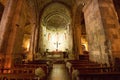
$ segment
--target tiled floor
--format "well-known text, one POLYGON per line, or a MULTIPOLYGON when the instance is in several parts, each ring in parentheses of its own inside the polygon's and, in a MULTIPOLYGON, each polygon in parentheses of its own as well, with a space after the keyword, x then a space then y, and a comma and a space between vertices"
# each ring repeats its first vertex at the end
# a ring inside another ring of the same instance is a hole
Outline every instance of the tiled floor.
POLYGON ((48 80, 71 80, 70 77, 71 76, 69 76, 64 64, 54 64, 53 67, 53 69, 50 74, 48 78, 48 80))

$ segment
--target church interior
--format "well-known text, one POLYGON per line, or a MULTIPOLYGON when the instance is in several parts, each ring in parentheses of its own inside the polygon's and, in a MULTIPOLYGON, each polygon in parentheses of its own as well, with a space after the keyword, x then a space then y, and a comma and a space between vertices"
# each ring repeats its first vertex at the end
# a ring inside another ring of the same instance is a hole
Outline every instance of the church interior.
POLYGON ((120 0, 0 0, 0 80, 120 80, 120 0))

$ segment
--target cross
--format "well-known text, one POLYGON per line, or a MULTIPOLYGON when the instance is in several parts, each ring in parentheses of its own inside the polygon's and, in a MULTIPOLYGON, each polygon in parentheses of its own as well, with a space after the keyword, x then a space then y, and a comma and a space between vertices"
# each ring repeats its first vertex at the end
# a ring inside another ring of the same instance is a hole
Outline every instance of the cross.
POLYGON ((58 50, 58 46, 61 44, 57 41, 58 42, 54 43, 54 45, 55 43, 58 50))

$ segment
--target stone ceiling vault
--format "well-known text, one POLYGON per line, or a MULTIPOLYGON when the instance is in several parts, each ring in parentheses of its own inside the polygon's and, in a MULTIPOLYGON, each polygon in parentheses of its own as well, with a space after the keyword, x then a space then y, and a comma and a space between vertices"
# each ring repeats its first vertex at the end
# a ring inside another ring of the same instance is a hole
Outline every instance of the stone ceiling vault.
POLYGON ((53 3, 49 5, 48 5, 44 10, 41 20, 42 25, 45 26, 46 26, 47 29, 52 30, 57 30, 55 29, 59 30, 66 29, 67 25, 69 25, 71 20, 70 13, 68 9, 66 8, 67 7, 62 4, 58 3, 53 3))
MULTIPOLYGON (((53 26, 56 27, 56 26, 62 29, 66 28, 66 26, 65 28, 66 24, 70 23, 70 21, 71 15, 74 13, 71 13, 73 8, 75 5, 80 5, 78 4, 85 3, 83 2, 88 0, 23 0, 24 4, 22 5, 24 5, 22 9, 24 13, 26 16, 31 16, 29 17, 31 18, 27 17, 26 18, 31 21, 29 21, 30 23, 31 25, 31 23, 40 24, 40 20, 43 12, 46 7, 52 3, 57 2, 62 4, 69 9, 64 11, 64 8, 63 10, 61 6, 60 9, 56 10, 58 9, 55 9, 54 12, 53 11, 51 12, 47 11, 50 13, 45 13, 47 18, 43 19, 44 21, 42 22, 48 23, 45 25, 49 26, 48 28, 52 26, 53 28, 53 26), (25 11, 24 9, 25 7, 25 11), (33 20, 30 20, 31 19, 33 20)), ((6 5, 8 0, 0 0, 0 3, 4 5, 5 7, 6 5)), ((29 28, 28 31, 26 32, 29 32, 29 28)), ((50 10, 52 10, 51 8, 50 10)))

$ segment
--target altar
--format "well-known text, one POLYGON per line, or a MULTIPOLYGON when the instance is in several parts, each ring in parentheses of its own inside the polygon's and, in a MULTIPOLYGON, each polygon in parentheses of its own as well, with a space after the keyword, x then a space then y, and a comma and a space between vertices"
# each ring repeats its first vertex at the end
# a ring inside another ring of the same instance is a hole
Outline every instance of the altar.
POLYGON ((59 52, 53 51, 55 52, 47 52, 46 55, 48 58, 62 58, 60 59, 64 58, 64 56, 65 52, 59 52))

